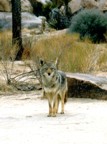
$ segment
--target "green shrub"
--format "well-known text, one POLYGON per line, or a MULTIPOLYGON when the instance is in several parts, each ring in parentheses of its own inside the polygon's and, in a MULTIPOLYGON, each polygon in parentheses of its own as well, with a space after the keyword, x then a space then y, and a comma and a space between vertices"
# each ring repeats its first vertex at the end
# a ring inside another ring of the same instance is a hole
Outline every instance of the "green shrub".
POLYGON ((105 15, 107 19, 107 11, 105 14, 105 15))
POLYGON ((93 41, 91 42, 98 43, 104 41, 105 41, 104 33, 105 34, 107 30, 107 19, 106 15, 105 15, 100 11, 96 9, 86 9, 81 11, 76 15, 72 18, 71 23, 69 30, 69 32, 74 33, 78 33, 80 34, 80 38, 83 39, 86 37, 87 37, 93 41))

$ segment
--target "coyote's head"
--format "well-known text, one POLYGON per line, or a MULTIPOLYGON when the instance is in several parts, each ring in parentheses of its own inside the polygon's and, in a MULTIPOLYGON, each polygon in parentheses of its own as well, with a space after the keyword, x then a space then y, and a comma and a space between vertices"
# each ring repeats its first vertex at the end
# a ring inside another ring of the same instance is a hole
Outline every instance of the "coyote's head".
POLYGON ((41 60, 40 61, 40 73, 42 80, 43 83, 48 86, 54 83, 55 83, 57 76, 57 64, 53 62, 48 62, 41 60))

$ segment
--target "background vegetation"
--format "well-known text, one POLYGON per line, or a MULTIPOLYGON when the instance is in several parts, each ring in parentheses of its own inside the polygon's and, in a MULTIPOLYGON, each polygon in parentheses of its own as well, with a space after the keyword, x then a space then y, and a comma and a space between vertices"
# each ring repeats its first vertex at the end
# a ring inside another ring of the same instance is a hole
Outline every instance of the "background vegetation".
MULTIPOLYGON (((90 72, 99 70, 106 71, 107 67, 107 47, 106 43, 98 44, 93 44, 89 39, 85 39, 84 41, 79 40, 79 35, 75 34, 61 34, 63 35, 52 36, 47 38, 41 39, 43 40, 33 41, 33 40, 29 42, 27 41, 24 42, 24 48, 23 57, 22 55, 23 60, 33 60, 35 61, 37 57, 41 57, 47 60, 51 60, 56 61, 54 60, 58 57, 60 57, 59 69, 60 69, 67 72, 77 72, 90 73, 90 72)), ((11 40, 11 35, 10 31, 9 33, 5 32, 7 33, 1 33, 0 36, 0 58, 6 60, 14 60, 14 58, 17 52, 17 46, 12 47, 11 40)))
POLYGON ((80 34, 80 38, 83 39, 86 37, 87 37, 93 41, 94 43, 98 43, 101 42, 106 41, 104 34, 107 32, 107 19, 106 14, 103 14, 100 10, 96 9, 85 9, 87 10, 83 10, 73 17, 71 21, 71 25, 69 29, 69 32, 74 33, 72 32, 76 33, 75 32, 80 34))
POLYGON ((84 41, 80 41, 79 39, 79 35, 75 34, 76 35, 63 34, 65 35, 50 37, 52 38, 41 40, 43 41, 39 41, 32 46, 32 50, 31 54, 32 58, 35 58, 36 56, 43 57, 46 59, 51 60, 55 60, 60 55, 61 51, 62 53, 60 57, 60 63, 59 68, 62 70, 69 72, 79 72, 88 73, 97 70, 103 70, 105 66, 106 68, 107 56, 107 45, 105 44, 93 44, 90 40, 86 39, 84 41))

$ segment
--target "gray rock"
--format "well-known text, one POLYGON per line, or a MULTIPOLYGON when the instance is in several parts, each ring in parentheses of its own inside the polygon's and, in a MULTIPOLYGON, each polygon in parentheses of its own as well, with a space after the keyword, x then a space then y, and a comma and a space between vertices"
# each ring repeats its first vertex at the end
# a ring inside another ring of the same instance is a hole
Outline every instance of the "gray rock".
MULTIPOLYGON (((42 22, 41 18, 36 17, 35 15, 28 12, 22 12, 22 28, 26 28, 30 29, 35 28, 39 28, 40 27, 42 22)), ((12 29, 12 13, 10 12, 0 12, 0 30, 12 29)))

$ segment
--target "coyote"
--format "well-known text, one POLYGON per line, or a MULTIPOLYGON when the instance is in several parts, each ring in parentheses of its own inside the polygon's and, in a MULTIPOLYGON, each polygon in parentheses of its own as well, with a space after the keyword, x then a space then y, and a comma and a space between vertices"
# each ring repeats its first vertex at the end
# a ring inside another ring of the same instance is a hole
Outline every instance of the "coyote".
POLYGON ((57 70, 57 61, 56 63, 44 61, 45 60, 40 60, 40 77, 42 82, 43 92, 43 96, 47 97, 49 106, 49 112, 48 117, 55 117, 58 112, 59 101, 61 101, 61 114, 64 114, 64 104, 67 100, 67 79, 65 73, 64 73, 61 71, 57 70))

